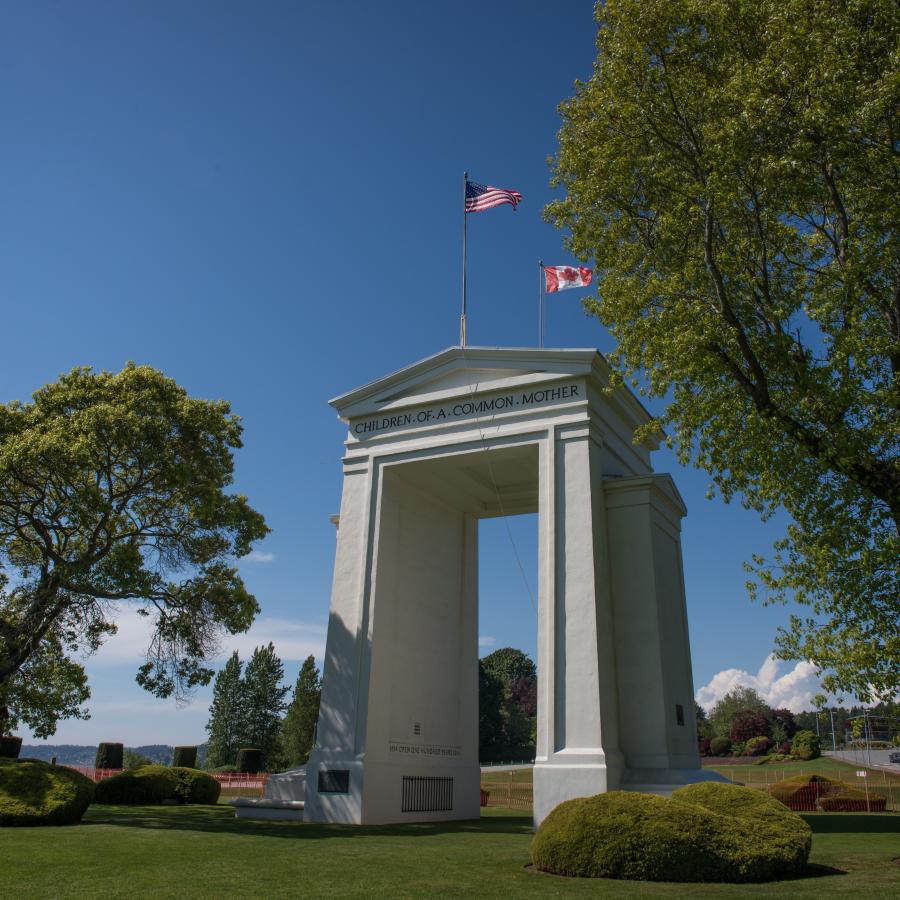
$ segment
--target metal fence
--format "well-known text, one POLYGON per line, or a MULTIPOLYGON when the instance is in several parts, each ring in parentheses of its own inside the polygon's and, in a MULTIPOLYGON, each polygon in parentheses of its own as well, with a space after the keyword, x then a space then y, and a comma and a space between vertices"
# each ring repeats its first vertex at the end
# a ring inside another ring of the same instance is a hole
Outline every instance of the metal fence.
MULTIPOLYGON (((227 794, 229 797, 244 796, 262 796, 268 776, 266 773, 228 773, 208 772, 210 776, 220 783, 223 795, 227 794)), ((91 766, 68 765, 64 767, 77 771, 96 782, 121 773, 124 769, 101 769, 91 766)))
MULTIPOLYGON (((533 806, 533 786, 531 781, 516 781, 512 777, 506 778, 499 777, 504 773, 497 773, 489 779, 481 779, 481 791, 487 794, 486 802, 482 804, 489 807, 529 809, 533 806)), ((509 773, 511 777, 513 773, 509 773)))

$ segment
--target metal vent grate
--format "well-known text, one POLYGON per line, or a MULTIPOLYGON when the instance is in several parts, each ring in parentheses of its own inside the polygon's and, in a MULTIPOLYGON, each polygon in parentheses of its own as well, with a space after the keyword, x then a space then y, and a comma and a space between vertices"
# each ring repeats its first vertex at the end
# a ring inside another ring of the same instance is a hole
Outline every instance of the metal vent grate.
POLYGON ((402 780, 402 812, 452 811, 453 807, 453 777, 408 776, 404 776, 402 780))

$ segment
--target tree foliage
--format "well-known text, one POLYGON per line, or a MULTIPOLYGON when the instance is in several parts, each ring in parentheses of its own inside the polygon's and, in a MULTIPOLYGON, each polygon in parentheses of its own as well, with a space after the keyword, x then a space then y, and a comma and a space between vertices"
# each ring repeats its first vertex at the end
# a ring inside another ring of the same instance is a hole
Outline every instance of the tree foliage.
POLYGON ((262 751, 262 763, 265 771, 276 771, 283 763, 283 753, 281 743, 281 722, 285 707, 285 697, 290 687, 281 685, 284 675, 283 664, 275 652, 274 645, 270 642, 265 647, 256 647, 245 669, 242 686, 243 713, 241 735, 243 746, 257 748, 262 751))
POLYGON ((771 601, 797 600, 810 614, 792 617, 776 640, 781 659, 806 658, 826 672, 825 689, 890 696, 900 680, 900 634, 896 627, 900 574, 900 237, 898 227, 900 68, 900 6, 893 0, 851 0, 826 4, 805 0, 607 0, 596 6, 598 58, 593 76, 561 108, 563 123, 554 175, 566 196, 548 207, 547 218, 571 231, 567 243, 577 257, 596 259, 599 296, 586 304, 619 341, 613 364, 625 380, 643 375, 648 394, 670 400, 663 419, 682 463, 696 463, 708 471, 726 501, 737 495, 765 516, 782 506, 793 520, 770 561, 754 555, 750 593, 771 601))
POLYGON ((751 710, 766 715, 771 711, 759 693, 753 689, 742 685, 737 685, 725 695, 711 708, 708 719, 713 735, 720 737, 730 737, 732 724, 737 714, 745 710, 751 710))
POLYGON ((757 737, 769 738, 771 730, 771 724, 768 718, 762 711, 754 709, 742 709, 737 712, 732 720, 729 736, 733 742, 743 743, 757 737))
POLYGON ((306 762, 313 747, 321 696, 321 681, 314 657, 310 654, 301 666, 294 689, 293 695, 282 724, 282 744, 286 765, 301 765, 306 762))
POLYGON ((10 579, 0 598, 0 699, 0 716, 37 722, 42 735, 52 734, 57 718, 70 715, 87 696, 81 667, 63 659, 69 651, 93 651, 114 630, 113 605, 130 602, 154 623, 153 637, 136 679, 155 696, 181 696, 213 677, 204 661, 217 646, 220 634, 247 630, 259 606, 247 591, 233 563, 269 530, 244 497, 226 492, 233 475, 232 451, 241 446, 241 424, 226 402, 190 398, 183 388, 150 367, 130 364, 117 374, 77 368, 36 392, 31 403, 0 403, 0 572, 10 579), (21 687, 29 666, 42 675, 51 662, 55 667, 55 700, 33 706, 21 687))
POLYGON ((237 751, 243 743, 244 706, 242 677, 242 664, 236 651, 229 658, 225 665, 217 674, 214 682, 212 703, 210 709, 210 718, 206 726, 208 734, 206 766, 211 769, 221 766, 234 765, 237 751))

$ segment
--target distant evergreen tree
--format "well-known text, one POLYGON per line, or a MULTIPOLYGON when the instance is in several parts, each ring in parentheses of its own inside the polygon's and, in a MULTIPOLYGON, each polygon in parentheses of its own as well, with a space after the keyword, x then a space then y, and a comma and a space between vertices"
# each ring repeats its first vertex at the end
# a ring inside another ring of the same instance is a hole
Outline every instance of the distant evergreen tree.
POLYGON ((274 645, 270 642, 267 646, 256 648, 244 671, 242 698, 243 702, 242 726, 240 735, 243 741, 242 746, 258 748, 262 751, 263 771, 276 771, 284 762, 281 744, 281 719, 285 709, 285 697, 290 688, 281 684, 284 674, 283 664, 275 652, 274 645))
POLYGON ((213 699, 210 709, 210 718, 207 725, 208 739, 206 764, 208 768, 234 764, 237 750, 244 741, 244 688, 241 677, 242 666, 238 653, 234 652, 224 667, 216 676, 213 691, 213 699))
POLYGON ((294 688, 294 692, 282 725, 282 745, 286 764, 290 766, 301 765, 306 762, 313 746, 321 695, 321 681, 314 657, 310 654, 302 665, 294 688))

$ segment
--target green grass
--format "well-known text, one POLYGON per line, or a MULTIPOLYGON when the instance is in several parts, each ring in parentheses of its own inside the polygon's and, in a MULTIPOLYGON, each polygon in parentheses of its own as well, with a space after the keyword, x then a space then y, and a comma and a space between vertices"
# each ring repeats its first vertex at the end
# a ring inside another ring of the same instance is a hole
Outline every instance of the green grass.
POLYGON ((478 822, 365 828, 235 820, 229 806, 186 807, 90 807, 81 825, 55 828, 0 829, 0 881, 3 896, 19 898, 142 897, 504 897, 770 897, 811 898, 865 894, 867 899, 900 896, 900 866, 890 860, 900 855, 900 816, 809 815, 815 833, 809 878, 764 885, 675 885, 565 879, 528 872, 531 818, 519 811, 491 810, 478 822))

